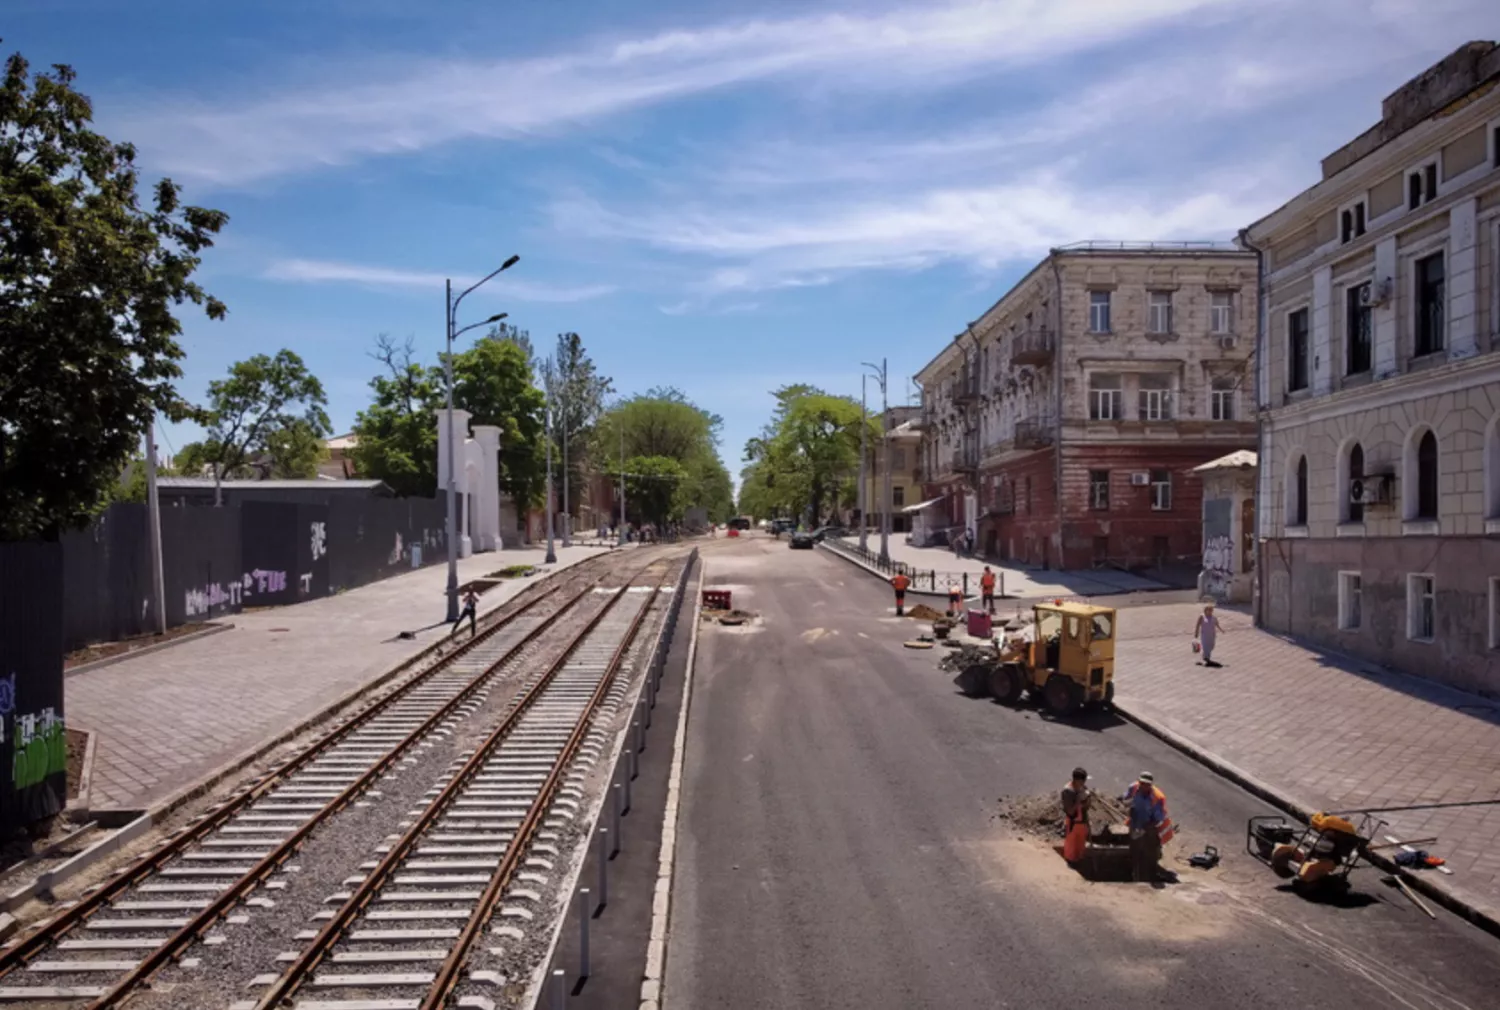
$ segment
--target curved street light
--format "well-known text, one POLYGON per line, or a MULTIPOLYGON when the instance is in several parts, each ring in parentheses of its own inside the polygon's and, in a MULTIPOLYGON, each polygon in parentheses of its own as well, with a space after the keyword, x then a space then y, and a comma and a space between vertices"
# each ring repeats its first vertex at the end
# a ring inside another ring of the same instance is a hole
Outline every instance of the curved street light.
POLYGON ((447 466, 447 499, 446 532, 448 560, 447 599, 447 622, 456 623, 459 617, 457 562, 455 435, 454 431, 452 349, 455 337, 478 327, 492 324, 506 318, 507 313, 499 313, 484 321, 456 330, 456 311, 463 298, 519 261, 519 255, 512 255, 498 268, 461 292, 457 298, 453 298, 451 278, 445 282, 445 328, 446 346, 445 365, 447 422, 446 426, 447 466))

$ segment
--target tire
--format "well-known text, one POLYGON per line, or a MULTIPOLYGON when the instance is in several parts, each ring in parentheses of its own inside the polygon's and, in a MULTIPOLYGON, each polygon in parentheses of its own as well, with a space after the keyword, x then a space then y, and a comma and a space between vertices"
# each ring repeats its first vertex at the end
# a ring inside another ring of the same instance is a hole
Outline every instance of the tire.
POLYGON ((988 674, 988 668, 986 664, 973 664, 962 671, 955 679, 955 683, 966 696, 973 698, 983 698, 988 696, 989 687, 988 674))
POLYGON ((1058 716, 1067 716, 1073 714, 1079 706, 1078 692, 1076 686, 1072 680, 1060 674, 1054 674, 1048 679, 1043 690, 1043 699, 1049 711, 1058 716))
POLYGON ((992 667, 989 672, 988 683, 990 694, 997 701, 1006 705, 1016 705, 1020 700, 1025 688, 1020 669, 1016 664, 1007 663, 992 667))
POLYGON ((1113 711, 1113 704, 1115 688, 1112 680, 1106 687, 1103 701, 1101 707, 1106 711, 1113 711))

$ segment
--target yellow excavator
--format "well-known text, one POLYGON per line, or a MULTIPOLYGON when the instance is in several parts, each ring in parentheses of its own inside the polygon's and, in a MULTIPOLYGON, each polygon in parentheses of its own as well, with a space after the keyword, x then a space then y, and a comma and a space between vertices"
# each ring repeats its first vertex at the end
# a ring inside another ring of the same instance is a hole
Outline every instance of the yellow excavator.
POLYGON ((965 663, 954 682, 970 697, 991 697, 1011 706, 1028 693, 1056 715, 1068 715, 1085 706, 1110 706, 1114 697, 1113 672, 1117 617, 1116 609, 1078 602, 1057 600, 1033 606, 1029 620, 1019 616, 988 645, 965 650, 965 663))

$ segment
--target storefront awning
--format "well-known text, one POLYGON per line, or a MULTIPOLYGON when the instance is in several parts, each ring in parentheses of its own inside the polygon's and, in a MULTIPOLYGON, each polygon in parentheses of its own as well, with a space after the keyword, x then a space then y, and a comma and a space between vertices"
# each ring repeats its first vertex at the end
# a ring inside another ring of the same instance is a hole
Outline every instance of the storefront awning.
POLYGON ((935 505, 945 500, 949 495, 943 495, 920 503, 905 507, 900 510, 903 514, 913 514, 935 505))

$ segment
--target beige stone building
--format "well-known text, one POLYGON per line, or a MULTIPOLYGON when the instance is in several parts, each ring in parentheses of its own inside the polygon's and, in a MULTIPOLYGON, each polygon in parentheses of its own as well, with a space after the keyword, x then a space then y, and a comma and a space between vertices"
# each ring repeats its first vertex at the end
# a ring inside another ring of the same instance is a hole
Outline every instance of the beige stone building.
POLYGON ((888 428, 883 440, 873 440, 869 446, 866 479, 870 529, 879 530, 884 488, 884 472, 887 450, 890 454, 892 531, 904 533, 910 529, 911 513, 906 510, 921 502, 921 473, 919 464, 921 436, 915 424, 919 408, 906 406, 892 406, 889 410, 888 428))
POLYGON ((1263 253, 1263 331, 1258 384, 1264 422, 1258 497, 1260 506, 1259 618, 1272 629, 1301 635, 1464 688, 1500 695, 1500 354, 1500 116, 1500 48, 1485 42, 1466 45, 1386 98, 1379 123, 1322 161, 1323 180, 1244 232, 1242 241, 1263 253))
POLYGON ((1240 249, 1212 244, 1086 243, 1054 250, 922 369, 925 498, 944 497, 953 533, 972 529, 979 552, 995 559, 1074 569, 1101 565, 1140 567, 1176 562, 1196 569, 1201 557, 1201 481, 1194 467, 1254 443, 1250 361, 1255 329, 1256 259, 1240 249))

